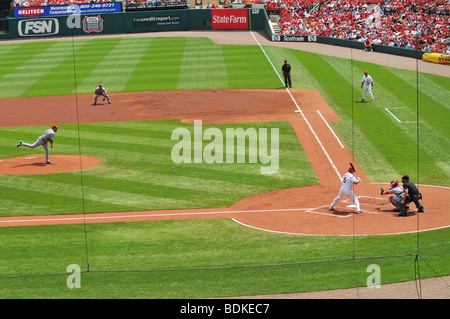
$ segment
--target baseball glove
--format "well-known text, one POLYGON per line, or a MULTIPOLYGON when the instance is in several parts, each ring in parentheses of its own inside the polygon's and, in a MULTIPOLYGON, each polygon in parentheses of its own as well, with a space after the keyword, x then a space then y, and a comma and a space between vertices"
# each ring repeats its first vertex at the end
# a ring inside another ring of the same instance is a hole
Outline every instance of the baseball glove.
POLYGON ((381 194, 382 195, 384 195, 385 190, 383 189, 385 188, 380 188, 381 194))

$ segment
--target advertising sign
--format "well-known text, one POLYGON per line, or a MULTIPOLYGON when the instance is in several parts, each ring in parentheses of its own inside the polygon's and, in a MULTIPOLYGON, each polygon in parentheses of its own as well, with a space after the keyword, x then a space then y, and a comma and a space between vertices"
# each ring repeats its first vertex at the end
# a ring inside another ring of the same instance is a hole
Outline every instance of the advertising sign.
POLYGON ((114 2, 112 3, 90 3, 75 5, 42 6, 40 7, 20 7, 14 8, 14 17, 33 17, 56 16, 64 15, 81 14, 89 14, 112 13, 118 13, 122 11, 121 2, 114 2))
POLYGON ((227 29, 231 30, 238 29, 248 29, 248 11, 244 9, 225 9, 227 10, 219 9, 212 9, 211 11, 212 25, 212 29, 227 29))

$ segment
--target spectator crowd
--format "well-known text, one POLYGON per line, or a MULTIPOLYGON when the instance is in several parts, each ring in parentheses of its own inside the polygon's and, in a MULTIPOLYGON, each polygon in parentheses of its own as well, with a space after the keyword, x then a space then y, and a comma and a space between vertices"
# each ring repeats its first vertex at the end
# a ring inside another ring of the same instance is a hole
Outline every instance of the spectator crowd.
MULTIPOLYGON (((439 53, 450 54, 450 0, 250 0, 251 3, 264 3, 269 13, 278 13, 280 18, 279 22, 281 35, 318 35, 363 42, 439 53)), ((112 0, 14 0, 13 6, 27 7, 49 5, 75 4, 108 2, 112 0)), ((148 2, 155 1, 161 1, 161 3, 177 3, 184 0, 147 0, 148 2)), ((146 0, 126 0, 126 4, 146 2, 146 0)), ((242 0, 245 4, 247 0, 242 0)))
POLYGON ((278 13, 280 17, 279 23, 281 35, 312 35, 312 34, 364 42, 368 41, 372 43, 418 50, 450 54, 450 0, 395 0, 390 2, 383 0, 338 0, 334 1, 316 0, 267 0, 266 7, 269 12, 278 13))

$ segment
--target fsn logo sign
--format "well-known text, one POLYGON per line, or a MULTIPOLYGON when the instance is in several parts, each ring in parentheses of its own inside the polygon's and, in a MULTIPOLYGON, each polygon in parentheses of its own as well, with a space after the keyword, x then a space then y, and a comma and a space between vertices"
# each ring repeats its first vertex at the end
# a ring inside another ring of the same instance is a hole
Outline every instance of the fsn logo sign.
POLYGON ((59 24, 57 18, 41 18, 39 19, 34 19, 20 20, 18 24, 18 31, 20 36, 42 36, 55 35, 59 33, 59 24))

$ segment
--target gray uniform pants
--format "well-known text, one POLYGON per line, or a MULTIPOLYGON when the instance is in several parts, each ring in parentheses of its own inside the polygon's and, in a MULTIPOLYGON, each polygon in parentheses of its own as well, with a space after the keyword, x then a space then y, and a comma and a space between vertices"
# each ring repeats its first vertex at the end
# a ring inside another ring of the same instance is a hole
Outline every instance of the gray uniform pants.
POLYGON ((111 101, 108 95, 107 94, 103 95, 101 94, 99 95, 97 94, 95 95, 94 104, 97 104, 97 98, 100 96, 102 96, 104 100, 105 98, 107 99, 109 104, 111 104, 111 101))
POLYGON ((35 148, 42 145, 45 150, 46 154, 46 162, 49 162, 49 151, 48 142, 44 141, 41 137, 39 137, 34 144, 30 144, 22 142, 22 146, 23 146, 34 149, 35 148))

